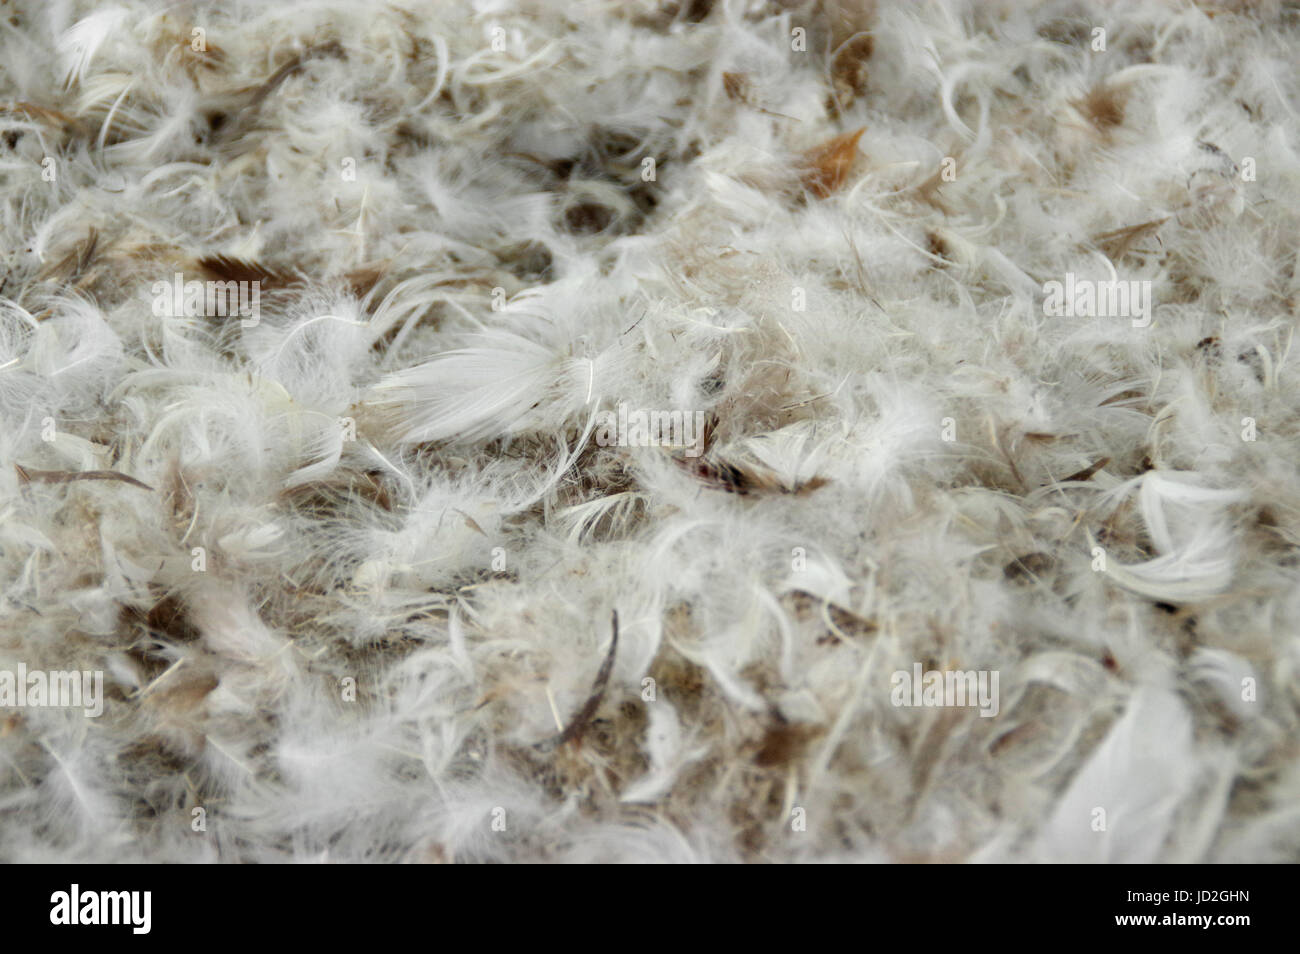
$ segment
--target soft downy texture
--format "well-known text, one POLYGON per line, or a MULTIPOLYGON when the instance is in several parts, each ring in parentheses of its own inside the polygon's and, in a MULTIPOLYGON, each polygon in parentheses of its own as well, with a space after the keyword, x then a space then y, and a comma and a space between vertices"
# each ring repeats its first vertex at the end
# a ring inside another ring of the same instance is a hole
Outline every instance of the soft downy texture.
POLYGON ((9 4, 0 34, 0 669, 103 671, 104 714, 50 706, 0 709, 0 857, 7 861, 880 861, 1273 862, 1299 859, 1300 437, 1295 364, 1299 18, 1285 2, 841 2, 830 0, 168 3, 56 1, 9 4), (890 676, 916 667, 998 674, 997 715, 972 707, 895 705, 890 676), (600 414, 626 409, 703 414, 705 452, 604 441, 600 414), (1045 282, 1150 281, 1150 315, 1045 314, 1045 282), (158 313, 154 286, 183 279, 260 283, 256 317, 158 313))

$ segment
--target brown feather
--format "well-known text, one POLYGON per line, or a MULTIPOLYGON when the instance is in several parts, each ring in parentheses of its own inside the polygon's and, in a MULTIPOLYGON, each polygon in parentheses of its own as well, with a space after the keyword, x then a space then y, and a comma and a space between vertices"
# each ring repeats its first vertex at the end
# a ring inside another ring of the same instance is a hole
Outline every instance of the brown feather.
POLYGON ((754 492, 802 495, 818 489, 830 482, 828 478, 815 476, 805 481, 790 484, 771 471, 752 465, 744 467, 722 461, 713 462, 700 458, 689 460, 677 459, 677 463, 687 469, 697 478, 716 489, 744 496, 754 492))
POLYGON ((1168 221, 1169 216, 1125 227, 1094 236, 1093 243, 1113 261, 1117 261, 1125 255, 1138 240, 1157 231, 1161 225, 1168 221))
POLYGON ((612 672, 619 635, 617 610, 612 612, 612 634, 609 648, 595 679, 591 693, 583 706, 560 734, 540 743, 535 747, 545 752, 573 741, 579 741, 598 710, 604 696, 612 672))
POLYGON ((7 104, 0 105, 0 112, 17 112, 56 128, 69 129, 77 124, 77 120, 70 116, 57 110, 27 102, 15 102, 7 104))
POLYGON ((858 153, 858 143, 867 127, 863 127, 855 131, 837 136, 807 151, 803 158, 804 173, 802 177, 803 185, 818 198, 825 199, 846 182, 858 153))
POLYGON ((52 471, 31 469, 15 464, 15 469, 21 482, 25 484, 33 481, 51 483, 65 483, 80 480, 113 480, 125 482, 149 491, 155 489, 133 477, 110 470, 74 471, 52 471))
POLYGON ((1079 471, 1064 478, 1061 482, 1065 482, 1084 481, 1088 480, 1109 463, 1111 459, 1110 457, 1103 457, 1087 467, 1079 471))
POLYGON ((198 265, 213 281, 258 282, 263 290, 301 283, 302 279, 286 271, 257 261, 221 254, 200 257, 197 261, 198 265))

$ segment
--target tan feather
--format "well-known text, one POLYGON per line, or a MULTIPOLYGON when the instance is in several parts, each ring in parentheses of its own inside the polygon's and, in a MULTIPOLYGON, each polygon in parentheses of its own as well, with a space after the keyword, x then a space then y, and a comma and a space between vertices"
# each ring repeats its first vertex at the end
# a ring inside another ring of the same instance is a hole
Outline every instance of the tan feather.
POLYGON ((847 180, 858 153, 857 145, 867 127, 863 127, 855 131, 839 135, 807 151, 803 158, 804 171, 802 177, 803 184, 816 198, 824 199, 843 186, 847 180))

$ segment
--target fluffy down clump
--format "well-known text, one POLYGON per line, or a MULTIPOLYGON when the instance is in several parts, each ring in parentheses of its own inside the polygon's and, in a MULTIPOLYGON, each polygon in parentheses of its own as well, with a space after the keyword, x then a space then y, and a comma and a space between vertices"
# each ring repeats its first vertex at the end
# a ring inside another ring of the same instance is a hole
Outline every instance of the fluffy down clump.
POLYGON ((6 861, 995 861, 1276 861, 1300 859, 1300 369, 1293 358, 1300 223, 1300 18, 1291 3, 540 0, 179 4, 138 0, 29 0, 4 7, 0 49, 0 855, 6 861), (21 672, 102 674, 102 713, 3 695, 21 672), (997 691, 983 705, 902 685, 919 670, 997 691), (677 415, 668 447, 638 427, 642 412, 677 415))

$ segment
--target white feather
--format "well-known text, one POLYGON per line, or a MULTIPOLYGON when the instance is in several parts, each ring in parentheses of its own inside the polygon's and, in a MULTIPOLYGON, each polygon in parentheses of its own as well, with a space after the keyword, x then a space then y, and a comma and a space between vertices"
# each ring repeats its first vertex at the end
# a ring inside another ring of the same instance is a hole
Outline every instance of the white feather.
POLYGON ((1191 719, 1178 696, 1164 689, 1143 686, 1133 693, 1124 712, 1071 780, 1037 837, 1035 852, 1040 860, 1059 863, 1153 863, 1160 860, 1176 814, 1194 781, 1198 762, 1192 738, 1191 719))

